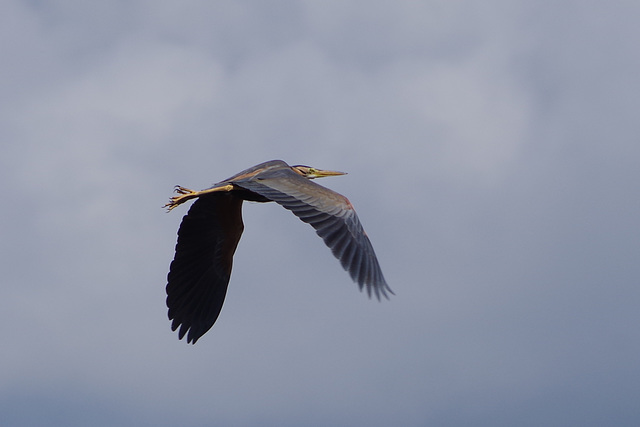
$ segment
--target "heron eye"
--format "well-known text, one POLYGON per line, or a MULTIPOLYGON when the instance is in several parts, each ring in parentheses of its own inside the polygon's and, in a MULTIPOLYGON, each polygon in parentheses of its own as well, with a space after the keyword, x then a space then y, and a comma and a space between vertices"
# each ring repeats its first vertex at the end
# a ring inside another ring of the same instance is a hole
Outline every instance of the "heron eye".
POLYGON ((314 174, 318 171, 314 168, 309 168, 309 170, 308 170, 310 174, 314 174))

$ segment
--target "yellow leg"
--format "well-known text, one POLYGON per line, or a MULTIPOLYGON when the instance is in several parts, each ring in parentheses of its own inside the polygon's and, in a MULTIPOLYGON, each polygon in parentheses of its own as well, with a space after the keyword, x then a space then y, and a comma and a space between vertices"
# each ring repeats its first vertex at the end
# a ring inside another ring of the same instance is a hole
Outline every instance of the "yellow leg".
POLYGON ((233 185, 229 184, 223 186, 210 188, 210 189, 200 191, 196 191, 180 186, 176 186, 174 191, 180 195, 171 197, 169 202, 163 206, 169 211, 181 204, 191 199, 196 198, 209 193, 220 191, 230 191, 233 189, 233 185))

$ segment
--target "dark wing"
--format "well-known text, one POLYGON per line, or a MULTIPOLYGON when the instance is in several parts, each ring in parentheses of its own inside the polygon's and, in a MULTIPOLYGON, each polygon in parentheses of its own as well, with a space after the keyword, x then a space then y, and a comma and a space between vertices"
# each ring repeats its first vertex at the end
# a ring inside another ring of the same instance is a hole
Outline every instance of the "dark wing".
POLYGON ((187 341, 194 343, 213 326, 221 310, 225 297, 231 273, 233 256, 243 230, 241 211, 242 200, 227 192, 220 192, 203 196, 196 200, 182 220, 178 233, 175 257, 171 264, 166 288, 168 313, 174 331, 179 327, 179 336, 181 340, 188 331, 187 341))
POLYGON ((379 300, 381 294, 388 298, 387 292, 394 294, 385 281, 373 248, 351 204, 346 197, 317 184, 287 168, 267 175, 257 176, 253 179, 233 181, 234 184, 259 194, 281 205, 291 211, 303 221, 310 224, 331 250, 361 289, 365 286, 369 295, 373 292, 379 300))

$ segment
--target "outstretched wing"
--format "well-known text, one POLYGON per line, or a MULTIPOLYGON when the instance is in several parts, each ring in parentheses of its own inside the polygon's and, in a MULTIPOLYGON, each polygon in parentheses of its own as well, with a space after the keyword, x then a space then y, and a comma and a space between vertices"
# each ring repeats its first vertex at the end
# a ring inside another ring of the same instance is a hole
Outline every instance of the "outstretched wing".
POLYGON ((168 313, 174 331, 179 328, 180 340, 188 332, 187 341, 194 343, 213 326, 221 310, 226 294, 232 267, 233 256, 243 230, 241 211, 242 200, 227 192, 207 194, 196 200, 182 220, 178 233, 175 257, 171 264, 166 288, 168 313))
POLYGON ((385 281, 373 248, 351 204, 346 197, 313 182, 287 168, 264 175, 258 175, 249 180, 233 180, 234 184, 259 194, 281 205, 291 211, 303 221, 310 224, 316 231, 360 288, 366 287, 369 296, 374 293, 379 300, 380 295, 388 298, 387 292, 393 294, 385 281))

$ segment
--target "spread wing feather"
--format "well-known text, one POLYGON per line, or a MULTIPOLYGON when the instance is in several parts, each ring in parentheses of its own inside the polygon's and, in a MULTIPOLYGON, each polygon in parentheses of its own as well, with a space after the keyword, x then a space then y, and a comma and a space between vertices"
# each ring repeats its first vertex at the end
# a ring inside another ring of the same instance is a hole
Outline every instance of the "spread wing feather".
POLYGON ((381 295, 388 298, 387 293, 393 293, 386 283, 373 248, 350 202, 344 196, 308 180, 289 169, 280 171, 266 178, 255 177, 251 180, 233 180, 234 184, 256 193, 281 205, 292 212, 304 222, 309 223, 316 231, 352 278, 359 286, 361 290, 365 287, 369 296, 373 293, 379 299, 381 295))
POLYGON ((183 217, 178 233, 175 256, 168 273, 167 296, 168 315, 174 331, 179 328, 180 340, 188 333, 186 341, 194 343, 213 326, 219 315, 225 298, 231 272, 232 258, 243 230, 241 211, 242 200, 234 197, 230 194, 221 192, 201 197, 193 203, 187 214, 183 217))

